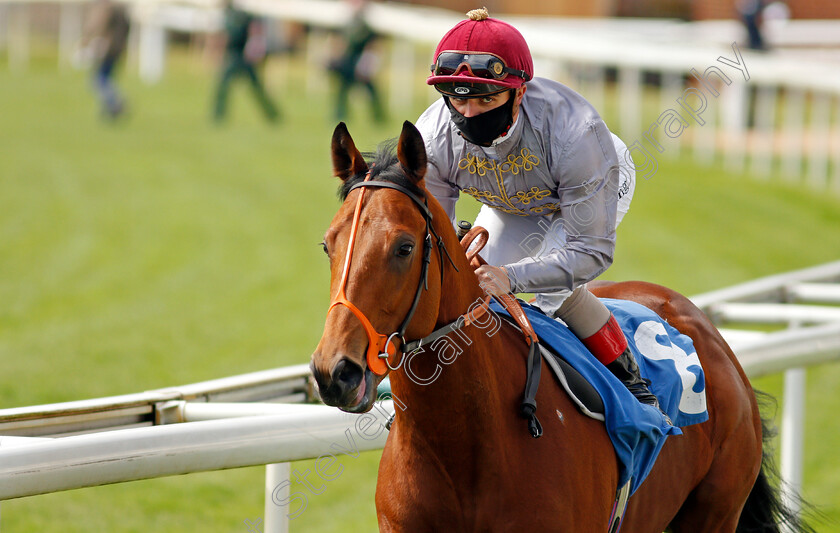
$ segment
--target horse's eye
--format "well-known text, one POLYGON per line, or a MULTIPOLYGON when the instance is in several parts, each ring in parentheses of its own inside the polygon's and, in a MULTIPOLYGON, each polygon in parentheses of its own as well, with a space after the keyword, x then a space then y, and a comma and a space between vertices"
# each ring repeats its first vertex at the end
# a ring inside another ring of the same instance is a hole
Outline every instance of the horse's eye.
POLYGON ((414 246, 411 244, 406 243, 406 244, 401 245, 397 253, 400 257, 406 257, 410 256, 413 250, 414 246))
POLYGON ((329 255, 329 252, 326 244, 323 240, 321 243, 319 243, 322 247, 325 254, 329 255))

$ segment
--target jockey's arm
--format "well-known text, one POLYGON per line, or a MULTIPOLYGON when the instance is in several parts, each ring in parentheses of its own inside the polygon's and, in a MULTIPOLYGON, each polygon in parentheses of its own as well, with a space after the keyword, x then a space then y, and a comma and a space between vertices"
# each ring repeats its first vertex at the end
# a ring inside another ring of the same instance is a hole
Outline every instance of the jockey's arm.
POLYGON ((569 291, 596 278, 610 266, 614 255, 618 180, 619 176, 617 158, 606 126, 599 120, 589 124, 582 136, 559 156, 555 171, 572 179, 559 180, 558 193, 561 209, 552 219, 549 232, 565 233, 565 244, 548 248, 538 257, 528 257, 505 267, 514 292, 556 292, 569 291))

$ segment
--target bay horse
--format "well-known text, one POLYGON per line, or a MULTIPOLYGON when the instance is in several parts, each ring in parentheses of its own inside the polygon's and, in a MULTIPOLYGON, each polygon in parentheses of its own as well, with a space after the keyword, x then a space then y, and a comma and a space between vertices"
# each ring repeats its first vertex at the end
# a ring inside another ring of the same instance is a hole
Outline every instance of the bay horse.
MULTIPOLYGON (((371 165, 357 149, 344 123, 338 125, 332 137, 332 161, 343 201, 322 242, 331 264, 331 302, 322 336, 310 362, 323 402, 353 413, 369 412, 376 400, 377 384, 390 373, 392 392, 401 402, 381 458, 376 493, 376 506, 380 532, 607 532, 619 478, 617 459, 602 423, 581 414, 548 372, 543 372, 536 399, 545 435, 532 439, 517 411, 526 377, 525 362, 528 349, 519 331, 503 322, 491 333, 477 317, 467 313, 486 298, 443 208, 423 187, 427 158, 422 138, 411 122, 405 122, 396 146, 381 148, 371 165), (460 332, 461 346, 436 349, 434 343, 416 343, 441 329, 460 332)), ((705 373, 709 421, 683 428, 683 435, 668 438, 649 476, 630 499, 621 528, 624 532, 690 532, 779 531, 780 522, 799 523, 782 507, 776 489, 770 485, 762 452, 765 432, 753 390, 735 356, 709 319, 684 296, 661 286, 639 282, 600 284, 592 289, 598 296, 636 301, 654 311, 681 332, 692 338, 705 373)))

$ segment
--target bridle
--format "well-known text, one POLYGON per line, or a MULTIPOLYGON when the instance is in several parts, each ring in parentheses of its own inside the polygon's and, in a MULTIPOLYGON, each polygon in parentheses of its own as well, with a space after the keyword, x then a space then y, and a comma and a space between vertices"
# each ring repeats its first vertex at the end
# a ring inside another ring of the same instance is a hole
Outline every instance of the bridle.
POLYGON ((388 370, 397 371, 402 364, 404 357, 394 366, 389 360, 400 351, 404 354, 420 347, 428 338, 408 344, 403 336, 415 313, 423 290, 428 290, 428 268, 431 261, 431 253, 434 237, 439 250, 441 281, 443 280, 443 256, 445 255, 452 265, 457 270, 446 248, 442 238, 436 232, 432 224, 433 217, 426 202, 405 186, 393 182, 371 179, 369 170, 365 180, 350 187, 348 193, 358 188, 362 189, 357 201, 353 217, 349 241, 338 292, 328 310, 328 315, 336 307, 342 305, 351 311, 361 323, 365 330, 369 341, 366 357, 368 366, 373 373, 380 376, 386 374, 388 370), (367 187, 385 188, 394 189, 408 196, 419 209, 425 220, 426 225, 420 278, 411 307, 399 328, 389 335, 380 334, 361 310, 347 299, 345 291, 356 237, 358 230, 363 199, 367 187))
MULTIPOLYGON (((439 250, 441 285, 443 281, 443 255, 447 258, 454 269, 458 271, 441 238, 432 225, 433 216, 426 202, 408 188, 398 183, 371 179, 369 169, 364 180, 351 186, 346 193, 361 188, 353 216, 349 241, 338 291, 328 310, 328 315, 336 307, 342 305, 352 312, 362 324, 369 341, 366 356, 367 365, 371 372, 379 376, 385 375, 389 371, 399 370, 405 360, 405 354, 410 353, 435 340, 472 323, 489 311, 490 295, 481 303, 448 324, 437 329, 428 335, 416 341, 406 342, 404 334, 415 313, 424 289, 428 290, 428 270, 434 238, 439 250), (364 193, 368 187, 387 188, 399 191, 409 197, 420 210, 426 225, 420 278, 411 307, 399 328, 389 335, 380 334, 361 310, 346 298, 346 288, 353 251, 358 230, 364 193), (390 359, 399 352, 403 353, 398 363, 392 366, 390 359)), ((513 295, 508 294, 498 298, 521 328, 529 348, 526 385, 519 414, 528 420, 528 430, 534 438, 542 436, 542 428, 536 416, 536 396, 540 373, 540 356, 537 347, 539 340, 524 313, 513 295)), ((481 261, 476 250, 467 255, 468 261, 481 261)), ((470 239, 469 234, 461 244, 469 246, 470 239)))

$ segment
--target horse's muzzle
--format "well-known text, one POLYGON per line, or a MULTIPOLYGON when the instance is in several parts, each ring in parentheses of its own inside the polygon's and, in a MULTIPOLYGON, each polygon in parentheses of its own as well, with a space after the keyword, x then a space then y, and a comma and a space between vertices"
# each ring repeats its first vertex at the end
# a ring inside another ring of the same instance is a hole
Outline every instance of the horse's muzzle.
POLYGON ((313 375, 317 383, 322 400, 328 405, 335 406, 350 410, 359 405, 365 403, 366 396, 368 396, 367 385, 368 385, 364 370, 357 364, 347 358, 342 358, 333 368, 328 377, 314 365, 312 365, 313 375))

